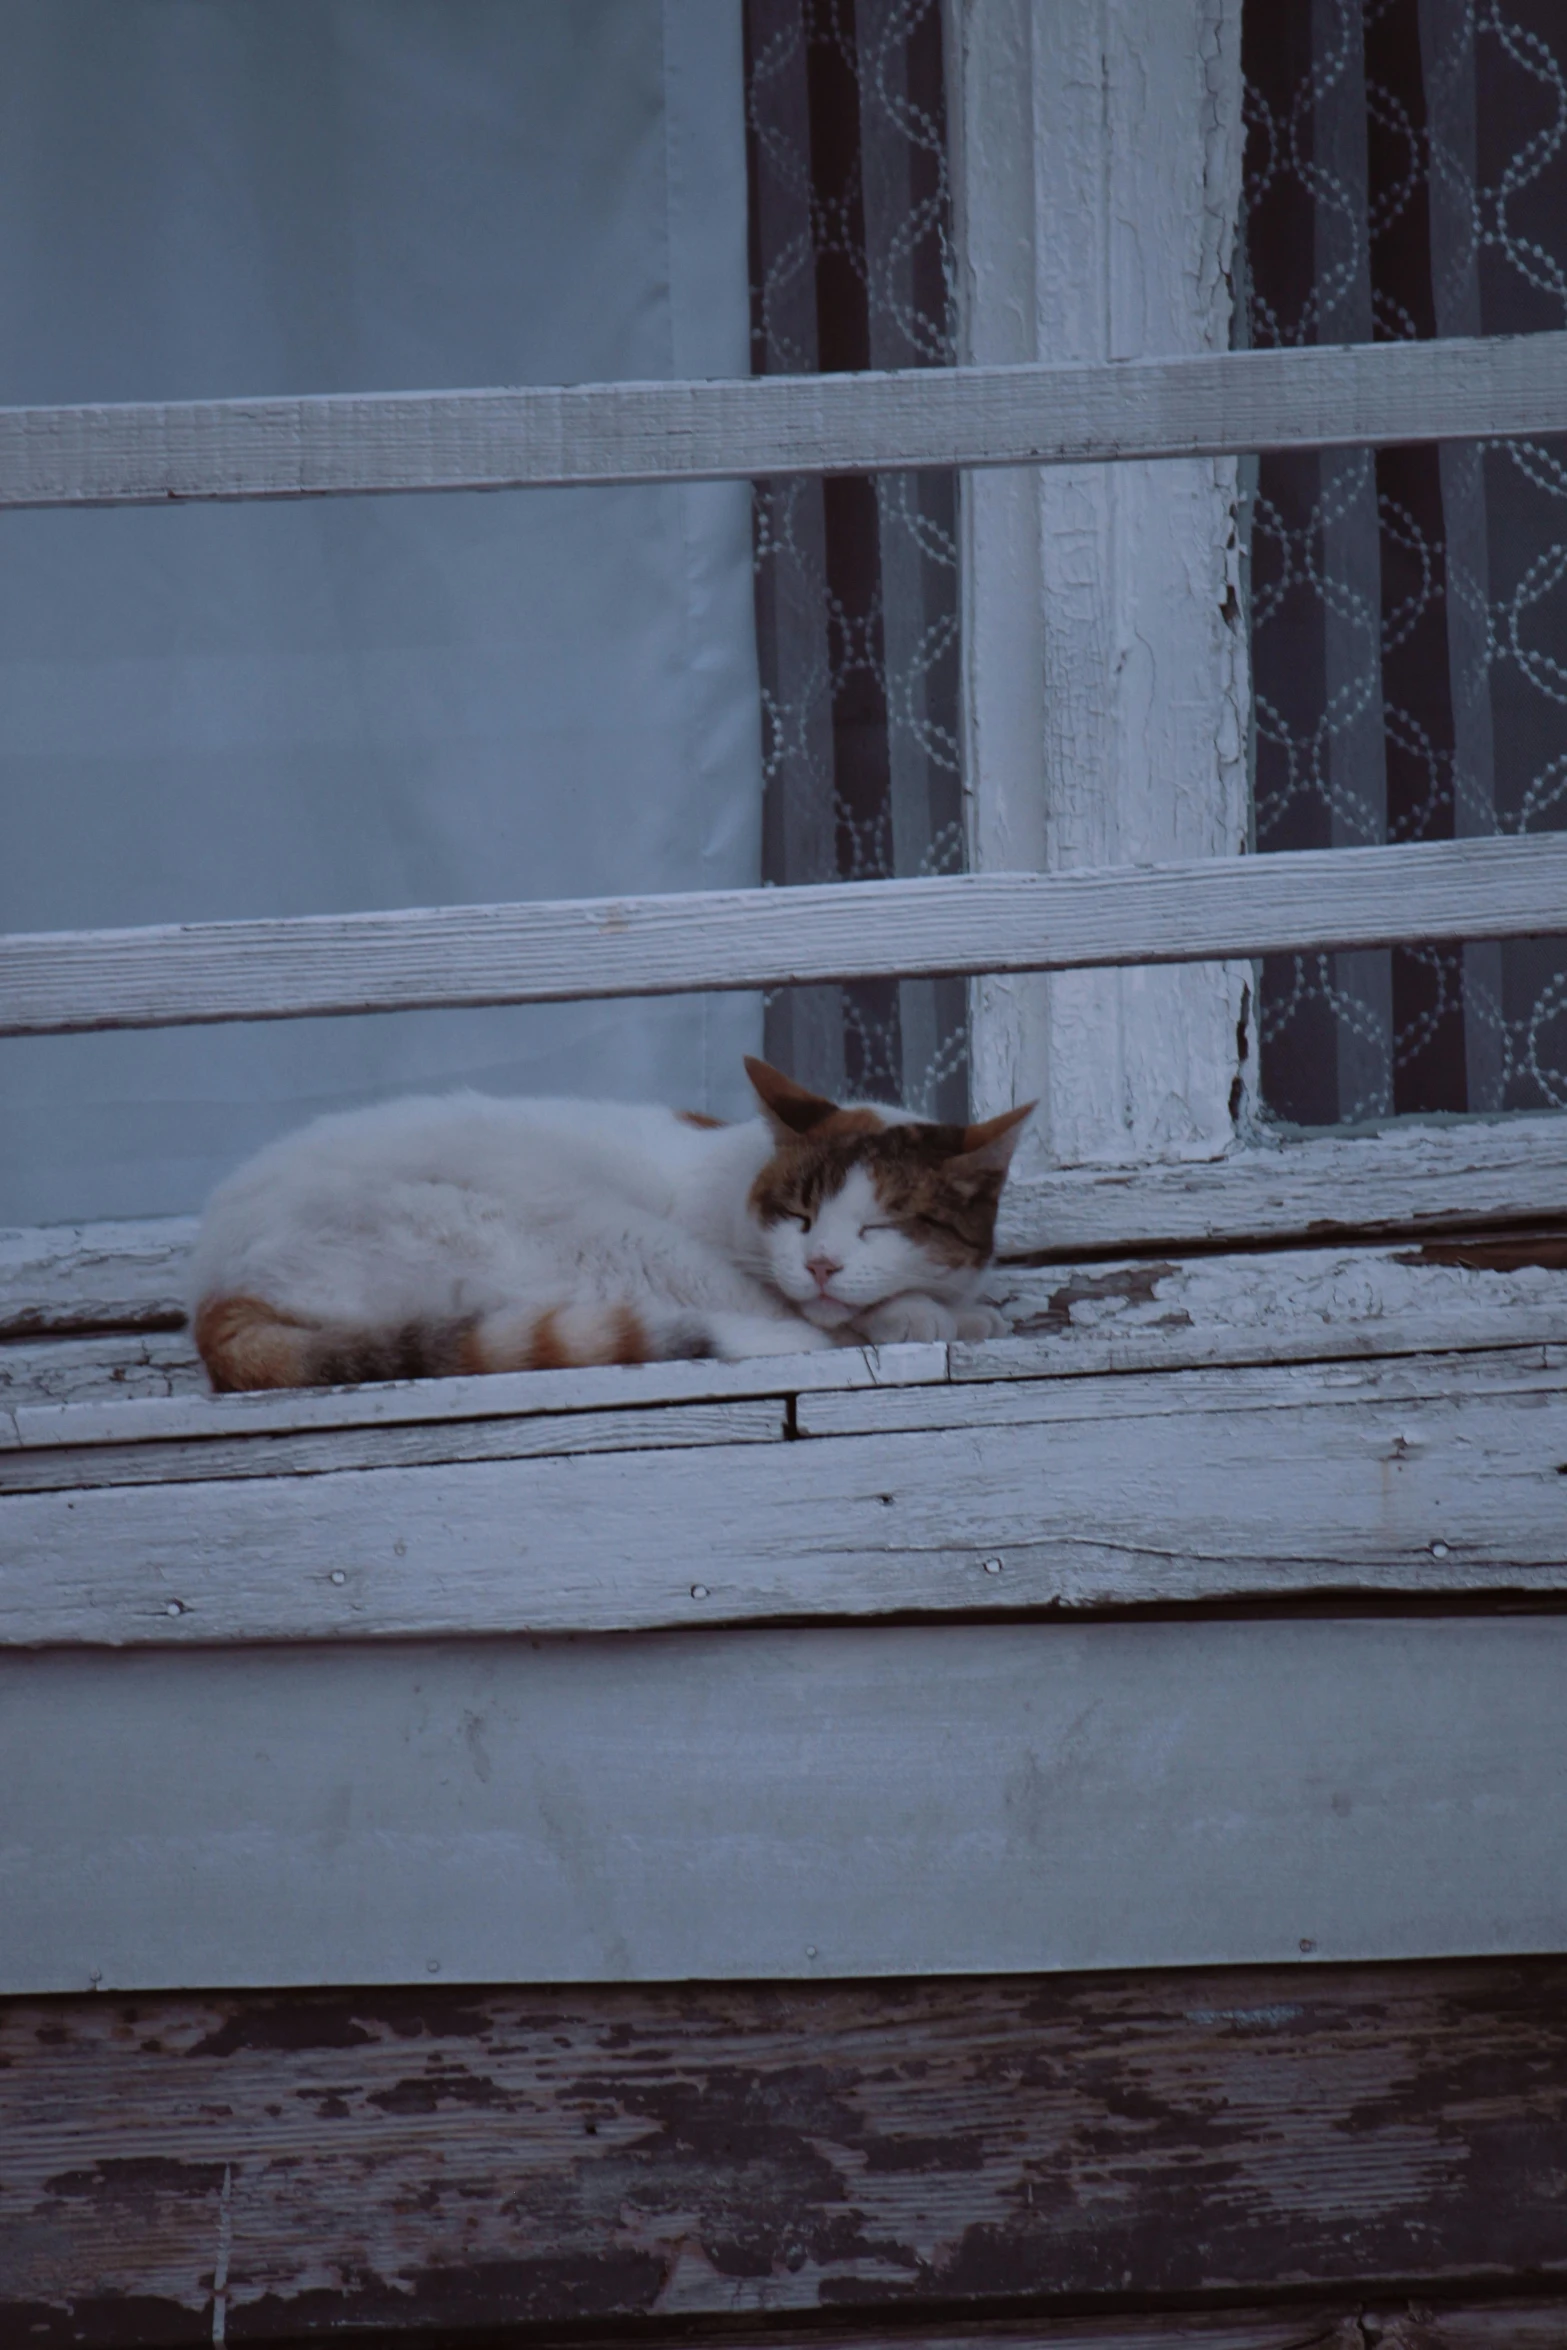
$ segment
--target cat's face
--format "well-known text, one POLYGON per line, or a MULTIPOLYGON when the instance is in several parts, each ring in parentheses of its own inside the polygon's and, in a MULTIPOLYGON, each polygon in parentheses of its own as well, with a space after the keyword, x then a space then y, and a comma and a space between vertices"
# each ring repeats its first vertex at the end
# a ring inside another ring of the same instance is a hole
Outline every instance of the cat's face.
POLYGON ((940 1297, 965 1293, 992 1252, 996 1212, 1012 1151, 1031 1104, 975 1127, 923 1123, 867 1108, 844 1108, 807 1092, 757 1060, 745 1064, 776 1138, 776 1151, 753 1185, 748 1206, 759 1228, 770 1281, 805 1317, 823 1329, 842 1325, 888 1298, 912 1291, 940 1297))

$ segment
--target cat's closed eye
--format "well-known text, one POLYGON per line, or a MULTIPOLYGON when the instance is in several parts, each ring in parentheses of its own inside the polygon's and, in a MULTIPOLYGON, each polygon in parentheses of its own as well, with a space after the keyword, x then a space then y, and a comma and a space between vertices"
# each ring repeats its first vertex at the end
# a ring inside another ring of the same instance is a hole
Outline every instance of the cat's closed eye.
POLYGON ((917 1220, 925 1228, 946 1234, 953 1238, 962 1241, 966 1236, 953 1224, 941 1218, 922 1213, 917 1220))

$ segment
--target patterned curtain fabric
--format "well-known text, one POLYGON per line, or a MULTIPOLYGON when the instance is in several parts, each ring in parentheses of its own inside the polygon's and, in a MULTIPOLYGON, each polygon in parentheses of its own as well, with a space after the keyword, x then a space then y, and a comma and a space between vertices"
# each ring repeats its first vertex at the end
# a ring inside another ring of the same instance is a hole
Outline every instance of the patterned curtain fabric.
MULTIPOLYGON (((1513 442, 1272 456, 1249 469, 1257 846, 1262 851, 1567 828, 1567 442, 1513 442)), ((1244 29, 1247 93, 1245 330, 1252 344, 1278 345, 1528 332, 1567 326, 1567 18, 1559 0, 1247 0, 1244 29)), ((1567 957, 1559 941, 1466 945, 1434 941, 1413 950, 1270 958, 1261 986, 1264 1104, 1280 1120, 1319 1126, 1430 1112, 1567 1107, 1567 957)))
MULTIPOLYGON (((765 879, 787 885, 956 872, 964 865, 958 741, 958 605, 954 475, 943 472, 758 482, 755 492, 756 600, 763 703, 765 879)), ((764 374, 949 365, 955 352, 940 0, 746 0, 754 371, 764 374)), ((967 1093, 966 994, 964 982, 884 982, 778 991, 765 1010, 768 1056, 820 1090, 902 1102, 929 1115, 963 1118, 967 1093)))

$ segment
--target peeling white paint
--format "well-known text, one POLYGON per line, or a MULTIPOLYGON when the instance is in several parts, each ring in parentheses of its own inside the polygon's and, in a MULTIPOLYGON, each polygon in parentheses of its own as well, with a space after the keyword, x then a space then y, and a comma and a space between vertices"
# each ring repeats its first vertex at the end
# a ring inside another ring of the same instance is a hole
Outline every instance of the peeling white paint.
MULTIPOLYGON (((966 677, 971 856, 975 865, 1055 868, 1241 853, 1247 845, 1248 658, 1239 595, 1235 460, 1227 458, 1019 472, 965 480, 966 677)), ((1017 0, 951 9, 964 357, 976 363, 1092 361, 1227 348, 1242 146, 1239 0, 1067 0, 1045 12, 1017 0)), ((1034 1094, 1042 1100, 1021 1172, 1051 1164, 1126 1164, 1218 1153, 1233 1139, 1232 1089, 1244 1070, 1236 1034, 1250 1019, 1247 966, 979 980, 971 991, 976 1107, 982 1113, 1034 1094)))

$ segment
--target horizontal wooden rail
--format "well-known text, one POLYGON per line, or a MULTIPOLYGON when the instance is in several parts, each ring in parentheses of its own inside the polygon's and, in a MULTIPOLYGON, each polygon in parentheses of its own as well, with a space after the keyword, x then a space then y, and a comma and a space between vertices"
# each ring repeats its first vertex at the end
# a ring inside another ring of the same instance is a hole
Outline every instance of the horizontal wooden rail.
POLYGON ((0 410, 0 507, 74 506, 753 477, 770 475, 1062 463, 1567 432, 1567 332, 1528 336, 1242 352, 1064 368, 1036 366, 814 376, 0 410))
POLYGON ((1567 933, 1567 834, 1223 859, 1046 876, 1013 874, 648 897, 289 918, 0 938, 0 1035, 66 1032, 428 1008, 746 989, 869 977, 1028 971, 1245 958, 1291 950, 1356 948, 1447 938, 1493 938, 1567 933))

